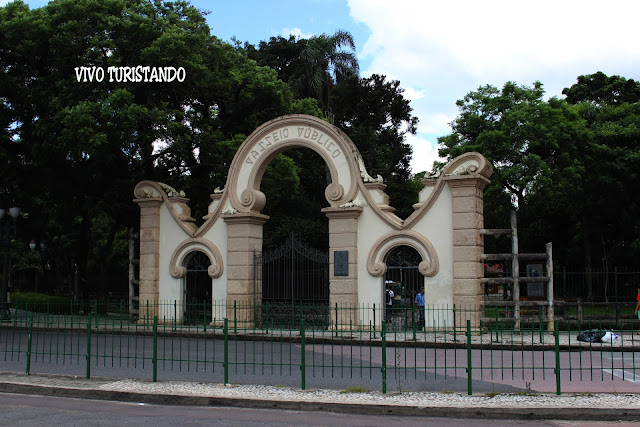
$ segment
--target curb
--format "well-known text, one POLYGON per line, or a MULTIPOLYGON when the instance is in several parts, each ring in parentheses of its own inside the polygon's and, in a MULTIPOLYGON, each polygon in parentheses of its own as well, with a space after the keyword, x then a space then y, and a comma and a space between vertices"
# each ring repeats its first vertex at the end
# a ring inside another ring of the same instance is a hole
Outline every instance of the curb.
POLYGON ((637 421, 640 417, 640 409, 628 408, 624 409, 608 408, 556 408, 534 407, 511 408, 469 407, 434 407, 323 402, 267 400, 261 399, 196 396, 127 392, 34 385, 0 382, 0 392, 5 393, 37 395, 42 396, 112 401, 161 405, 250 408, 261 409, 275 409, 305 411, 317 411, 354 414, 410 416, 454 418, 540 420, 623 421, 637 421))

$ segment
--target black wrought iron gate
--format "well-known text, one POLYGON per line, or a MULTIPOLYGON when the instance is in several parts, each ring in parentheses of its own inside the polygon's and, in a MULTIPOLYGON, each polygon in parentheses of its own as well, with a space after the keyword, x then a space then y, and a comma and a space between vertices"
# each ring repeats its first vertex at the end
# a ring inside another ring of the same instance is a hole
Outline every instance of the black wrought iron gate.
POLYGON ((424 277, 419 271, 418 266, 422 259, 419 253, 413 248, 406 246, 399 246, 391 251, 385 261, 387 266, 387 270, 385 276, 385 292, 389 290, 393 291, 394 298, 390 307, 386 298, 385 299, 387 330, 411 330, 417 322, 413 308, 415 298, 424 285, 424 277))
POLYGON ((254 254, 254 285, 257 322, 267 325, 280 326, 297 325, 302 316, 309 327, 324 327, 328 326, 329 306, 329 253, 307 247, 292 234, 288 240, 276 250, 262 254, 254 254))
POLYGON ((209 259, 203 252, 193 252, 189 257, 186 263, 187 272, 185 280, 184 295, 184 324, 207 324, 211 322, 212 311, 211 310, 212 299, 211 295, 212 291, 212 280, 208 273, 208 268, 211 264, 209 259))

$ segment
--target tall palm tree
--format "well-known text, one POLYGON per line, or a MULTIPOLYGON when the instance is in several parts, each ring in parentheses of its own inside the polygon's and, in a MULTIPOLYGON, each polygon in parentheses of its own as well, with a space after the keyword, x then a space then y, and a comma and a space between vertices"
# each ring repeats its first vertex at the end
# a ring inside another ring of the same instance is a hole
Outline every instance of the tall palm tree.
POLYGON ((306 40, 300 52, 299 71, 297 79, 293 82, 293 90, 301 97, 312 97, 321 101, 325 107, 329 106, 329 96, 333 85, 342 81, 349 76, 358 74, 359 67, 355 52, 355 46, 352 35, 346 31, 339 30, 331 36, 324 34, 306 40), (343 46, 349 50, 342 50, 343 46))

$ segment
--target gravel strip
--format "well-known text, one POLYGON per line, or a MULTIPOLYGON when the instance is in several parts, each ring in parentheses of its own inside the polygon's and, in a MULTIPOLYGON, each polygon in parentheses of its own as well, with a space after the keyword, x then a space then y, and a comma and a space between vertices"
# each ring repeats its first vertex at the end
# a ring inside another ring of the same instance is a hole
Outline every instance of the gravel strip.
POLYGON ((168 381, 153 383, 131 380, 122 380, 103 384, 98 388, 102 390, 152 394, 160 394, 270 400, 283 401, 307 401, 319 403, 341 403, 410 406, 419 407, 512 407, 583 408, 640 408, 640 394, 566 394, 561 396, 534 393, 520 394, 475 395, 471 396, 457 393, 439 393, 415 392, 382 394, 375 392, 350 393, 331 390, 303 390, 286 387, 230 385, 168 381))

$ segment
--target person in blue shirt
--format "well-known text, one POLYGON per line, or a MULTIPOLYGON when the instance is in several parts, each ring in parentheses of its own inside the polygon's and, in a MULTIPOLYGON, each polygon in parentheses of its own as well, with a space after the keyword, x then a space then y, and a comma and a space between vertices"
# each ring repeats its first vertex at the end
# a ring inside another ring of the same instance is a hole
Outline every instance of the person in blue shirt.
POLYGON ((416 295, 414 303, 417 308, 418 314, 419 314, 418 327, 425 327, 425 289, 426 288, 422 287, 421 292, 416 295))

